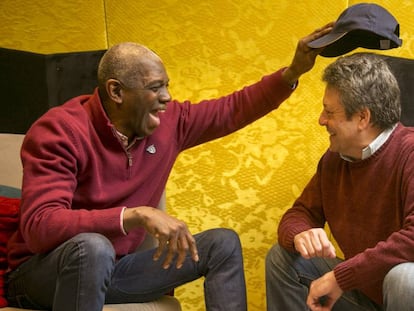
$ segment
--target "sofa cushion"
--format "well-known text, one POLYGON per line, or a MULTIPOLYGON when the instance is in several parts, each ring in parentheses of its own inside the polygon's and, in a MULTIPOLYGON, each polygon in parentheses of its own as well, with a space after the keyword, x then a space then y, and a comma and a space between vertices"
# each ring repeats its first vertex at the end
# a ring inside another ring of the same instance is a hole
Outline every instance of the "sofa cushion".
POLYGON ((0 185, 0 196, 11 198, 20 198, 21 196, 21 190, 17 188, 9 186, 4 185, 0 185))
MULTIPOLYGON (((8 197, 3 195, 13 196, 19 196, 19 189, 0 185, 0 190, 2 194, 0 197, 0 307, 2 311, 18 311, 24 309, 13 308, 7 307, 7 301, 5 297, 4 284, 4 275, 8 267, 7 262, 7 252, 6 245, 9 238, 17 228, 18 222, 18 214, 20 199, 15 197, 8 197)), ((119 304, 105 305, 103 311, 176 311, 181 310, 180 303, 175 297, 169 296, 165 296, 156 301, 145 303, 119 304)))
MULTIPOLYGON (((18 134, 8 134, 0 133, 0 153, 2 156, 0 163, 0 196, 5 198, 0 205, 0 211, 10 212, 12 216, 18 209, 18 204, 21 193, 20 189, 22 174, 22 167, 19 154, 24 135, 18 134), (3 209, 2 204, 9 206, 9 208, 3 209), (16 209, 13 208, 9 209, 11 203, 16 209)), ((103 311, 181 311, 180 302, 174 297, 170 296, 166 296, 156 301, 145 303, 110 305, 105 305, 103 311)), ((1 308, 7 302, 4 298, 4 271, 3 266, 5 262, 0 260, 2 263, 0 271, 0 311, 19 311, 24 309, 5 307, 7 308, 1 308)), ((6 220, 4 227, 2 219, 0 219, 0 235, 2 239, 13 232, 9 226, 17 225, 17 215, 16 218, 10 217, 8 220, 12 222, 7 227, 6 220), (16 223, 12 224, 15 219, 16 223)), ((165 210, 165 194, 164 192, 163 199, 160 203, 160 209, 165 210)), ((0 258, 6 258, 5 247, 0 250, 0 258)))
MULTIPOLYGON (((105 305, 102 311, 182 311, 179 301, 175 298, 170 296, 164 296, 158 300, 150 302, 144 303, 117 304, 109 304, 105 305)), ((6 307, 1 309, 1 311, 37 311, 35 310, 30 310, 10 307, 6 307)))
MULTIPOLYGON (((7 306, 7 301, 5 298, 5 283, 4 276, 6 272, 8 267, 7 260, 7 242, 11 235, 16 231, 18 223, 18 214, 20 199, 14 197, 0 196, 0 307, 4 307, 7 306)), ((14 190, 12 193, 2 191, 7 194, 12 195, 17 194, 14 190)), ((0 189, 4 190, 4 187, 0 186, 0 189)))
POLYGON ((18 188, 21 188, 22 176, 22 166, 20 158, 20 151, 24 136, 20 134, 10 134, 0 133, 0 152, 1 156, 0 167, 0 185, 6 185, 18 188))

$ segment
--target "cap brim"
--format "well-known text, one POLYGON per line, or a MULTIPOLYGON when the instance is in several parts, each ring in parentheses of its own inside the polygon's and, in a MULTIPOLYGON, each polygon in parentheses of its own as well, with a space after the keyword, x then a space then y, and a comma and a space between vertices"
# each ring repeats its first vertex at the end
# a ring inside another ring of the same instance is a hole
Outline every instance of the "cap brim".
POLYGON ((370 49, 383 50, 389 49, 397 47, 401 45, 401 40, 397 38, 398 39, 391 40, 376 34, 369 31, 361 30, 354 30, 346 33, 341 36, 337 37, 333 40, 325 39, 323 42, 315 43, 316 40, 312 42, 312 45, 318 48, 324 48, 320 54, 320 55, 326 57, 334 57, 338 56, 343 55, 359 47, 370 49), (386 40, 387 42, 386 46, 381 46, 381 41, 386 40))
POLYGON ((308 43, 307 45, 312 48, 322 48, 332 44, 333 43, 337 41, 347 34, 349 32, 333 33, 331 32, 319 38, 308 43))

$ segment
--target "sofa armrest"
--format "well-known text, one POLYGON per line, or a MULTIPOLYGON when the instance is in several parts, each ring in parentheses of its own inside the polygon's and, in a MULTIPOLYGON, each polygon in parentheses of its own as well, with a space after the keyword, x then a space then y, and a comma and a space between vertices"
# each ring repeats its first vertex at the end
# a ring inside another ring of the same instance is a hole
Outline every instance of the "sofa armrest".
MULTIPOLYGON (((23 172, 20 157, 20 151, 24 136, 23 134, 8 134, 0 133, 0 153, 2 156, 0 163, 0 185, 3 185, 20 189, 21 188, 22 176, 23 172)), ((115 304, 105 305, 102 311, 181 311, 181 307, 179 301, 175 298, 171 296, 165 296, 156 301, 145 303, 115 304)), ((139 249, 143 249, 156 247, 157 243, 156 239, 149 235, 147 235, 146 239, 139 249)), ((161 199, 158 208, 165 211, 166 207, 166 196, 164 192, 161 199)), ((5 308, 0 308, 1 311, 25 311, 23 309, 7 307, 5 308)))
POLYGON ((20 158, 20 149, 24 138, 24 134, 8 134, 0 133, 0 153, 2 157, 0 164, 0 184, 9 186, 17 188, 21 188, 22 176, 22 166, 20 158))
POLYGON ((164 296, 156 301, 144 303, 119 304, 111 304, 105 305, 102 311, 182 311, 181 306, 178 300, 171 296, 164 296))
MULTIPOLYGON (((118 304, 111 304, 105 305, 102 311, 182 311, 179 301, 175 298, 170 296, 165 296, 157 300, 152 302, 142 303, 118 304)), ((4 308, 0 308, 1 311, 38 311, 36 310, 22 309, 18 308, 10 307, 6 307, 4 308)))

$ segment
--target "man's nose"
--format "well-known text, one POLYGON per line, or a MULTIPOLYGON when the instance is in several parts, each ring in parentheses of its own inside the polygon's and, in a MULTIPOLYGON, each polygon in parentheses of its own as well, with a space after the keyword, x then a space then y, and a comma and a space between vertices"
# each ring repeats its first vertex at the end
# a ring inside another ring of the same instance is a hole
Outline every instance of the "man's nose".
POLYGON ((324 112, 323 111, 320 115, 318 120, 319 124, 319 125, 324 126, 326 125, 327 120, 326 116, 324 112))
POLYGON ((167 86, 164 86, 159 89, 159 98, 161 102, 167 102, 171 100, 171 96, 170 94, 167 86))

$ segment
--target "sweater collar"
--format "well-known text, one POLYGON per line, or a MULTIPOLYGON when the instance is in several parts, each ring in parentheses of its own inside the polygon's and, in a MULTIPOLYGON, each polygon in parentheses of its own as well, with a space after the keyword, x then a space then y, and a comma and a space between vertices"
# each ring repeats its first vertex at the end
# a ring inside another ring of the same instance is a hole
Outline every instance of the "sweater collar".
MULTIPOLYGON (((399 124, 397 123, 390 128, 385 130, 379 135, 366 147, 362 150, 362 156, 361 160, 367 159, 368 158, 378 150, 388 139, 397 126, 399 124)), ((341 158, 345 160, 350 162, 354 162, 354 160, 342 154, 340 154, 341 158)))
POLYGON ((102 102, 100 98, 98 88, 95 88, 94 92, 87 102, 86 101, 85 107, 90 117, 90 119, 97 133, 101 138, 103 140, 108 141, 108 137, 113 136, 119 142, 127 149, 133 146, 137 141, 143 138, 134 138, 128 145, 128 138, 122 133, 117 130, 109 118, 105 110, 104 110, 102 102))
POLYGON ((111 141, 116 144, 122 143, 117 134, 114 126, 104 110, 102 102, 99 95, 98 88, 96 88, 93 93, 89 99, 84 105, 84 107, 88 114, 90 118, 92 124, 95 129, 95 131, 102 141, 110 142, 111 141), (111 140, 110 137, 114 138, 111 140))

